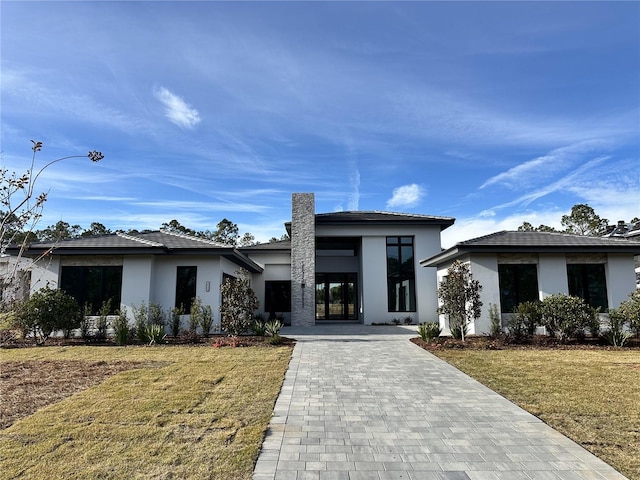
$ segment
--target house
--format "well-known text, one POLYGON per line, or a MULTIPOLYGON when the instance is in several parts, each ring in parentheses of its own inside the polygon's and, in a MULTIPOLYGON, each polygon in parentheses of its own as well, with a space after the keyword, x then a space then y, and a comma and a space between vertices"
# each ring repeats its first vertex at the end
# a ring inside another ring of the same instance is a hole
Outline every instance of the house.
POLYGON ((94 312, 104 300, 112 299, 112 310, 125 307, 131 316, 132 308, 151 303, 160 304, 165 311, 181 305, 186 313, 194 296, 217 312, 221 301, 219 285, 241 267, 250 273, 252 286, 260 302, 259 312, 282 314, 291 325, 313 325, 319 322, 356 322, 365 324, 382 323, 409 318, 415 323, 436 320, 437 289, 435 268, 418 268, 418 259, 432 256, 441 251, 440 232, 454 223, 454 218, 425 215, 359 211, 316 214, 314 195, 310 193, 293 193, 292 198, 292 220, 285 225, 291 240, 238 248, 231 247, 200 238, 162 231, 131 235, 119 234, 65 240, 55 243, 35 243, 29 249, 26 255, 34 257, 47 253, 32 277, 32 290, 48 285, 61 288, 75 297, 83 305, 90 302, 94 312))
MULTIPOLYGON (((562 293, 581 297, 593 307, 600 307, 602 312, 619 306, 636 287, 634 256, 640 255, 640 242, 631 238, 594 237, 556 233, 520 231, 502 231, 488 235, 461 242, 446 250, 420 261, 422 267, 437 268, 438 283, 446 276, 447 270, 456 259, 468 263, 474 279, 482 284, 481 299, 483 306, 482 316, 469 328, 469 333, 480 334, 490 332, 489 305, 494 304, 498 306, 503 318, 507 317, 519 303, 526 301, 541 300, 553 294, 562 293)), ((447 328, 445 319, 441 316, 439 320, 442 327, 447 328)))

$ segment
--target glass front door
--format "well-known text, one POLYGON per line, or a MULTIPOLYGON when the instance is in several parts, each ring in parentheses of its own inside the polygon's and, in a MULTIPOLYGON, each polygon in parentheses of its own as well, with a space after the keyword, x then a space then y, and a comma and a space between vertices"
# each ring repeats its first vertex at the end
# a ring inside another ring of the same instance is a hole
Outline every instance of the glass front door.
POLYGON ((330 274, 324 273, 320 273, 316 275, 316 288, 315 292, 316 302, 316 320, 353 320, 357 319, 357 304, 356 273, 336 273, 330 274))

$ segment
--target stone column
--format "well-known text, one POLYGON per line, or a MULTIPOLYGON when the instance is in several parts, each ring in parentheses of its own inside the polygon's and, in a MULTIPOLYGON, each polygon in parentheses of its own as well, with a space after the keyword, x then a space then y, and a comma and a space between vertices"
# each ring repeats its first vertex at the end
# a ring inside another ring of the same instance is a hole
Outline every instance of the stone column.
POLYGON ((292 317, 291 326, 311 326, 315 324, 315 205, 313 193, 292 193, 291 247, 292 317))

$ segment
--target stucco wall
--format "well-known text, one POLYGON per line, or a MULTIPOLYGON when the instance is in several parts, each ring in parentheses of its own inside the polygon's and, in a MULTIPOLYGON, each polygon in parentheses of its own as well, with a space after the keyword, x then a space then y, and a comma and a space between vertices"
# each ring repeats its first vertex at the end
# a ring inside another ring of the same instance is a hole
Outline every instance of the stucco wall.
MULTIPOLYGON (((366 324, 390 322, 394 319, 412 318, 414 322, 436 321, 437 302, 435 269, 421 267, 418 263, 420 259, 431 256, 440 251, 440 226, 417 228, 413 226, 354 226, 348 228, 322 225, 317 227, 316 235, 324 237, 339 236, 362 238, 360 255, 356 262, 360 263, 359 287, 361 294, 359 301, 361 321, 366 324), (387 302, 387 273, 386 240, 387 236, 414 236, 414 265, 416 280, 416 312, 389 312, 387 302)), ((340 262, 339 257, 328 257, 327 263, 322 266, 324 271, 330 271, 330 262, 340 262)), ((343 257, 345 262, 350 262, 349 257, 343 257)), ((349 271, 344 269, 337 269, 333 271, 349 271)), ((319 264, 325 260, 320 256, 319 264)))
POLYGON ((609 254, 607 260, 607 265, 605 269, 606 275, 608 299, 609 308, 618 308, 621 302, 628 300, 628 295, 634 291, 636 283, 634 259, 632 255, 618 254, 609 254))

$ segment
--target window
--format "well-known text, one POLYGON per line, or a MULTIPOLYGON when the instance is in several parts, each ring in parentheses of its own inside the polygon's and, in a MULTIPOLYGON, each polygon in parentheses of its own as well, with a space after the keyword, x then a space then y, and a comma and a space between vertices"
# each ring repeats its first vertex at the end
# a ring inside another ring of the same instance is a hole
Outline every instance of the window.
POLYGON ((291 281, 265 281, 265 312, 291 312, 291 281))
POLYGON ((416 310, 415 303, 415 279, 414 256, 413 237, 387 237, 386 243, 387 257, 388 310, 390 312, 413 312, 416 310))
POLYGON ((501 313, 512 313, 520 303, 539 300, 539 293, 537 277, 537 266, 534 264, 498 264, 501 313))
POLYGON ((182 311, 187 314, 190 312, 192 301, 196 296, 196 288, 197 266, 177 266, 175 308, 182 308, 182 311))
POLYGON ((600 307, 603 312, 608 308, 605 269, 604 264, 567 264, 567 270, 569 295, 580 297, 584 299, 586 303, 595 308, 600 307))
POLYGON ((92 315, 97 315, 102 304, 106 301, 111 300, 110 309, 110 314, 114 314, 120 309, 122 282, 122 266, 61 266, 60 289, 75 298, 81 307, 88 305, 92 315))

